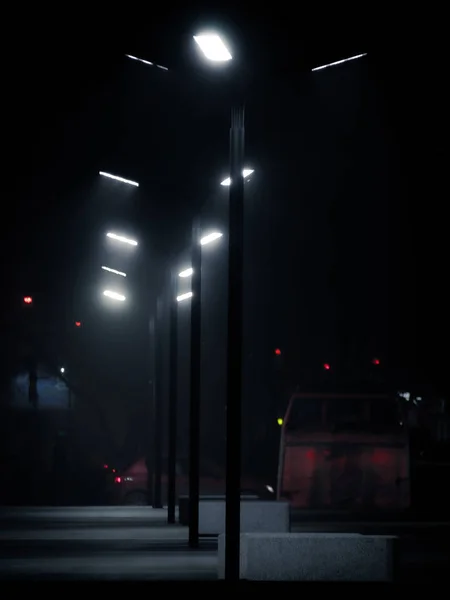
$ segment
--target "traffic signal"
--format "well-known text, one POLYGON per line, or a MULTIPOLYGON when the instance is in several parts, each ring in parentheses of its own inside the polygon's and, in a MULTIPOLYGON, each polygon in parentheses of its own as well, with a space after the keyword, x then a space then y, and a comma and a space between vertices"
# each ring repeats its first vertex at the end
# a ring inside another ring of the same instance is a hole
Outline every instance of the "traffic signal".
POLYGON ((75 321, 75 325, 77 328, 81 327, 81 321, 75 321))
POLYGON ((377 366, 380 365, 380 360, 378 358, 374 358, 372 361, 372 364, 377 366))
POLYGON ((281 354, 281 350, 278 348, 276 348, 275 351, 275 355, 280 356, 281 354))
POLYGON ((23 302, 27 305, 31 305, 33 301, 31 296, 26 296, 23 298, 23 302))
POLYGON ((330 364, 326 363, 324 363, 323 368, 328 371, 329 370, 331 369, 330 364))

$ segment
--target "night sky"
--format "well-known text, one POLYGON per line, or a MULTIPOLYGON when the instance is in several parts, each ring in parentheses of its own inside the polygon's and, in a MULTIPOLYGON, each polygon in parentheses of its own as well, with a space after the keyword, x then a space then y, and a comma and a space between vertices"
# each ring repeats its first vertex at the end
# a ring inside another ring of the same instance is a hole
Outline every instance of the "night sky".
MULTIPOLYGON (((205 227, 225 227, 227 192, 217 184, 228 175, 229 108, 238 90, 246 94, 246 158, 256 172, 246 187, 245 308, 245 415, 273 409, 273 348, 282 348, 286 388, 323 377, 322 363, 360 373, 378 356, 389 380, 397 385, 431 384, 437 390, 447 390, 445 345, 448 313, 444 156, 444 85, 435 51, 419 53, 412 34, 401 37, 353 23, 338 31, 317 22, 297 25, 288 12, 275 19, 268 9, 255 15, 226 9, 213 13, 193 8, 166 14, 156 7, 145 15, 90 16, 38 17, 39 27, 28 25, 30 45, 20 49, 12 79, 15 122, 21 144, 10 145, 15 174, 4 237, 4 339, 14 339, 14 330, 7 326, 25 294, 32 294, 41 319, 43 343, 55 360, 74 360, 79 378, 95 380, 121 444, 146 403, 148 322, 152 298, 162 291, 171 266, 185 266, 192 218, 201 213, 205 227), (190 36, 207 26, 217 26, 232 44, 234 60, 217 74, 199 59, 190 36), (105 280, 102 263, 127 271, 127 307, 110 310, 100 297, 105 280), (114 226, 142 241, 134 255, 113 255, 103 236, 114 226), (100 169, 140 182, 140 188, 126 188, 97 176, 100 169), (312 74, 313 67, 367 51, 365 58, 312 74), (169 67, 165 71, 126 59, 126 53, 169 67), (83 331, 73 332, 73 322, 81 319, 83 331)), ((226 238, 205 251, 203 267, 203 387, 206 424, 219 420, 224 394, 226 327, 226 238)), ((188 308, 180 305, 180 405, 187 406, 188 308)))

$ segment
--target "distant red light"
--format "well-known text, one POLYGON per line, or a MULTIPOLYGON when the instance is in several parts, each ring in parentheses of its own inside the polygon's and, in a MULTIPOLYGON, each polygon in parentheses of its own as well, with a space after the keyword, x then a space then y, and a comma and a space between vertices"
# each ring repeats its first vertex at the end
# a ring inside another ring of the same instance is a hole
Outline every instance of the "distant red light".
POLYGON ((380 365, 380 360, 376 358, 375 357, 372 361, 373 364, 376 365, 380 365))
POLYGON ((308 449, 306 452, 306 458, 310 461, 314 461, 316 458, 316 451, 313 449, 308 449))
POLYGON ((116 482, 114 483, 121 483, 122 480, 120 476, 116 476, 118 477, 115 477, 114 481, 116 482))
POLYGON ((81 323, 80 321, 76 321, 75 324, 76 327, 81 327, 81 323))
POLYGON ((104 469, 108 469, 108 465, 106 464, 103 465, 104 469))
POLYGON ((281 355, 281 351, 278 347, 276 350, 275 348, 275 354, 277 355, 281 355))
POLYGON ((325 370, 330 370, 331 367, 330 366, 328 363, 325 363, 323 366, 325 370))
POLYGON ((24 298, 24 302, 27 304, 32 304, 32 297, 28 296, 27 296, 25 297, 24 298))

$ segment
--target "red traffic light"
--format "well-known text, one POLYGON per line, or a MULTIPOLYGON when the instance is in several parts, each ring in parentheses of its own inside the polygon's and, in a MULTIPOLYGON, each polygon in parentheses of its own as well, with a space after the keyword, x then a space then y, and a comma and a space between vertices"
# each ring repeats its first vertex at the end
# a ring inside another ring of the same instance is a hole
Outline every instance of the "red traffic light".
POLYGON ((274 351, 276 356, 277 354, 278 356, 281 355, 281 350, 278 348, 274 351))
POLYGON ((23 299, 24 303, 29 305, 32 304, 32 297, 30 296, 25 296, 23 299))
POLYGON ((378 358, 374 358, 372 361, 372 364, 376 365, 380 365, 380 360, 378 358))
POLYGON ((79 321, 75 321, 75 326, 77 327, 81 327, 81 322, 79 321))
POLYGON ((330 368, 330 364, 327 363, 326 362, 323 366, 325 370, 330 370, 331 366, 330 368))

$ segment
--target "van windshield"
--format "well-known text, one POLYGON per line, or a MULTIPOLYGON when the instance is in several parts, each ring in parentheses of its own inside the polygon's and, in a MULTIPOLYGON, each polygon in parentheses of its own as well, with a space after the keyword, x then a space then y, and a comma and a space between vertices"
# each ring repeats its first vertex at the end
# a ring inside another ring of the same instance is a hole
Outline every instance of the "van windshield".
POLYGON ((399 408, 396 400, 388 397, 358 397, 347 397, 325 398, 315 397, 299 397, 294 400, 286 424, 286 431, 307 430, 313 430, 317 431, 324 430, 337 432, 342 431, 365 432, 377 433, 398 430, 401 426, 399 408))

